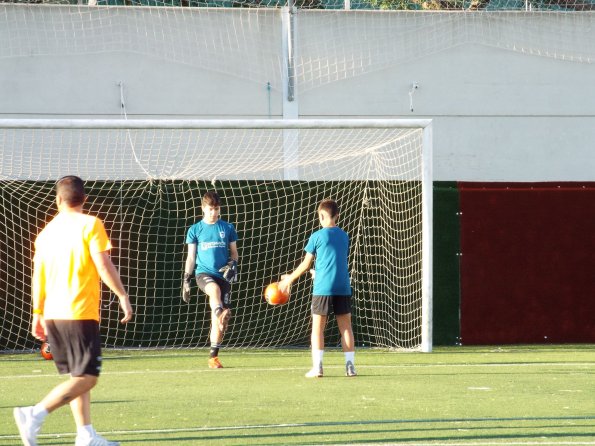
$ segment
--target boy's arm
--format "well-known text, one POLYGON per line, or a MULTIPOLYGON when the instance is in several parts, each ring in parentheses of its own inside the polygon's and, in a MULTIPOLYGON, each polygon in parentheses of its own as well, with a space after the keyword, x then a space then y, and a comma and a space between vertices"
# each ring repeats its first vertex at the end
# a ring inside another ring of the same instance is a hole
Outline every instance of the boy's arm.
POLYGON ((128 295, 121 281, 120 276, 116 268, 112 262, 107 251, 91 253, 91 256, 96 267, 100 277, 105 284, 118 296, 120 305, 124 313, 124 317, 121 320, 122 323, 128 323, 132 318, 133 312, 128 295))
POLYGON ((239 256, 237 248, 237 243, 234 241, 229 243, 229 260, 226 265, 218 270, 223 274, 223 278, 229 283, 233 283, 237 281, 238 268, 238 264, 239 256))
POLYGON ((231 260, 235 260, 237 263, 239 260, 239 255, 237 247, 237 242, 234 241, 229 243, 230 257, 231 260))
POLYGON ((309 270, 311 264, 314 258, 314 255, 310 253, 306 253, 304 258, 295 270, 291 273, 287 275, 282 276, 282 278, 278 285, 279 289, 283 292, 288 292, 291 284, 304 273, 309 270))
POLYGON ((195 243, 187 244, 188 248, 188 251, 185 263, 184 271, 185 275, 188 274, 192 278, 196 261, 197 246, 195 243))
POLYGON ((191 291, 191 281, 194 274, 194 271, 196 260, 197 245, 195 243, 191 243, 187 245, 188 247, 188 251, 184 268, 182 287, 182 297, 184 301, 188 303, 190 301, 191 291))
POLYGON ((31 331, 34 337, 40 340, 44 341, 46 337, 45 330, 44 310, 45 298, 45 293, 44 289, 43 276, 40 265, 34 260, 32 291, 33 313, 33 317, 31 331))

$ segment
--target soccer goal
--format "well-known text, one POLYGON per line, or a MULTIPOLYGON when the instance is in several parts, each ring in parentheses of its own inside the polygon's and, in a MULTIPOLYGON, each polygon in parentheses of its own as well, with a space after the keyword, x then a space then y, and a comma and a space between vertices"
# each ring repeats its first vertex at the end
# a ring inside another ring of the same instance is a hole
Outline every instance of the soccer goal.
MULTIPOLYGON (((223 199, 222 218, 235 224, 239 237, 239 281, 232 289, 233 316, 226 338, 225 346, 265 348, 309 345, 311 279, 305 275, 294 284, 289 304, 270 307, 263 298, 264 287, 301 262, 309 235, 319 227, 316 210, 323 197, 338 200, 341 212, 338 224, 349 233, 351 245, 349 263, 354 294, 353 322, 357 346, 432 351, 432 137, 430 120, 371 119, 265 120, 0 120, 0 308, 0 350, 27 350, 37 346, 29 332, 31 316, 30 286, 34 237, 56 212, 53 185, 60 176, 74 174, 84 178, 89 198, 85 209, 103 219, 113 244, 112 257, 129 292, 136 314, 133 324, 119 325, 118 302, 104 286, 101 309, 103 342, 106 347, 203 347, 208 345, 209 315, 207 300, 195 286, 191 303, 182 302, 180 286, 186 251, 185 234, 188 227, 201 218, 201 197, 208 190, 216 190, 223 199)), ((326 345, 339 345, 332 317, 326 345)))

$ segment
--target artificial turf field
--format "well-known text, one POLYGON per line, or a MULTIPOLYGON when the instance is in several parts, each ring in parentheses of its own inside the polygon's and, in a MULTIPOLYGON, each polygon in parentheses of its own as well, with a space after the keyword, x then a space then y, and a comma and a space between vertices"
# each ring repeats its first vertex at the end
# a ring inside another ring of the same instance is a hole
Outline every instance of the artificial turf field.
MULTIPOLYGON (((553 346, 459 347, 437 348, 431 353, 398 353, 381 350, 358 350, 356 354, 357 378, 345 378, 342 353, 336 350, 325 351, 325 378, 308 380, 303 376, 310 366, 309 350, 223 350, 221 356, 225 369, 209 370, 206 366, 207 350, 104 351, 104 368, 98 385, 93 391, 93 427, 109 439, 120 441, 123 445, 156 446, 182 445, 310 445, 353 444, 460 445, 595 445, 595 345, 564 345, 553 346)), ((21 445, 12 416, 12 407, 33 404, 63 378, 57 374, 51 361, 42 360, 39 354, 0 355, 0 445, 21 445)), ((39 439, 39 445, 74 445, 74 427, 69 408, 61 408, 48 417, 39 439)))

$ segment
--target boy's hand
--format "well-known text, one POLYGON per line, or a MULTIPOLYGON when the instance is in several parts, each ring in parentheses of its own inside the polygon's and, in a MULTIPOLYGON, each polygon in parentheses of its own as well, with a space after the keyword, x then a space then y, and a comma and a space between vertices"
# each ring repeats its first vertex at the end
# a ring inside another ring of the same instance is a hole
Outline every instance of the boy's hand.
POLYGON ((183 279, 182 290, 182 298, 187 304, 190 300, 191 292, 191 274, 187 273, 184 273, 183 279))
POLYGON ((219 272, 223 273, 223 277, 227 282, 232 283, 236 282, 237 280, 237 276, 238 270, 237 261, 235 260, 230 260, 226 265, 219 270, 219 272))
POLYGON ((124 317, 121 319, 121 323, 125 323, 129 322, 132 318, 133 314, 133 310, 130 301, 128 294, 119 299, 120 305, 124 313, 124 317))
POLYGON ((43 316, 39 314, 33 314, 33 319, 31 331, 34 337, 44 342, 47 338, 46 328, 45 324, 45 320, 43 316))
POLYGON ((283 293, 289 293, 291 284, 290 277, 290 275, 286 274, 281 275, 281 279, 278 283, 278 289, 283 293))

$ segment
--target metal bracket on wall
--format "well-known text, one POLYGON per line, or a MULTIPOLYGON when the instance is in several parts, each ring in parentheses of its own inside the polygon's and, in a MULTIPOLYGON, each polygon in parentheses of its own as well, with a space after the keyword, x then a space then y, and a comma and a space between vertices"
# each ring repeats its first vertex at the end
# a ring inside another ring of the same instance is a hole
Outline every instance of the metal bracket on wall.
POLYGON ((410 111, 412 112, 414 111, 413 102, 413 95, 418 88, 419 88, 419 84, 417 82, 413 82, 410 87, 409 93, 410 103, 410 111))

